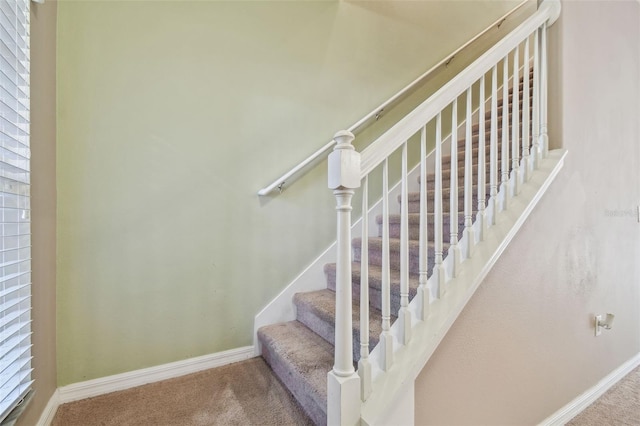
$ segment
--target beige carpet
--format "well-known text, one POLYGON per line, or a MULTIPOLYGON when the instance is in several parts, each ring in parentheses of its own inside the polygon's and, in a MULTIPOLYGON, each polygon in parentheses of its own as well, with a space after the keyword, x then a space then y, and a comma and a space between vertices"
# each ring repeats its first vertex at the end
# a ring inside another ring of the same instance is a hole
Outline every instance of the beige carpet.
MULTIPOLYGON (((56 414, 51 426, 158 426, 251 425, 313 425, 310 420, 296 403, 291 395, 275 377, 262 358, 254 358, 247 361, 97 397, 62 405, 56 414)), ((572 426, 640 426, 640 368, 639 366, 595 402, 566 425, 572 426)))
POLYGON ((629 374, 595 402, 568 423, 566 425, 575 426, 636 426, 640 425, 640 366, 629 374))
POLYGON ((52 426, 142 426, 151 425, 155 426, 252 425, 312 425, 310 421, 288 392, 273 374, 262 358, 254 358, 246 361, 181 377, 62 405, 54 418, 52 426))

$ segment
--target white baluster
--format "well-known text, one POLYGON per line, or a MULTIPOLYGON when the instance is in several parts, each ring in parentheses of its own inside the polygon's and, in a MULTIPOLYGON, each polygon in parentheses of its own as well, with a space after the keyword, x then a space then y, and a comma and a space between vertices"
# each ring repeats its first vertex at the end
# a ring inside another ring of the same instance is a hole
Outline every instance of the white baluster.
POLYGON ((369 177, 365 175, 362 193, 362 234, 361 257, 360 302, 360 358, 358 362, 358 373, 361 383, 361 398, 364 402, 372 392, 372 382, 371 365, 369 359, 369 299, 368 240, 368 183, 369 177))
MULTIPOLYGON (((441 113, 438 113, 436 119, 436 138, 435 142, 436 146, 435 167, 434 222, 434 264, 432 276, 434 277, 436 288, 436 297, 441 298, 445 292, 445 272, 443 262, 443 233, 442 178, 442 146, 441 113)), ((456 218, 451 220, 457 220, 457 215, 456 218)))
POLYGON ((381 297, 382 319, 382 331, 379 344, 381 345, 382 351, 381 363, 380 367, 383 371, 387 371, 391 367, 393 360, 393 339, 390 330, 391 323, 390 294, 390 264, 389 241, 389 204, 388 195, 389 191, 388 186, 388 157, 383 161, 383 179, 382 192, 383 204, 382 249, 382 274, 381 297))
POLYGON ((492 77, 491 110, 490 163, 490 197, 492 208, 492 214, 490 220, 490 225, 495 225, 495 221, 499 206, 498 201, 498 148, 497 144, 498 134, 497 94, 497 63, 492 70, 492 77))
POLYGON ((420 174, 420 216, 419 257, 419 286, 417 292, 417 296, 420 302, 420 314, 419 319, 425 321, 428 316, 430 299, 427 285, 428 279, 428 209, 426 175, 426 171, 427 167, 426 162, 427 153, 426 148, 426 125, 421 128, 420 148, 421 153, 420 174))
POLYGON ((541 153, 539 137, 540 133, 540 69, 539 46, 540 41, 539 34, 539 28, 534 31, 534 53, 533 76, 533 110, 532 143, 533 141, 532 169, 536 170, 541 158, 541 153))
POLYGON ((457 114, 458 102, 455 98, 452 105, 451 139, 450 194, 450 244, 447 255, 451 257, 451 263, 452 267, 451 272, 452 277, 457 277, 460 269, 460 264, 462 260, 462 253, 458 241, 458 201, 459 197, 458 192, 458 159, 457 114))
POLYGON ((548 136, 547 122, 548 100, 548 68, 547 45, 547 25, 546 21, 543 25, 541 33, 541 63, 540 102, 540 143, 542 150, 542 157, 545 158, 548 153, 548 145, 549 141, 548 136))
POLYGON ((523 55, 523 98, 522 103, 523 107, 522 114, 522 160, 521 169, 524 182, 528 181, 530 173, 530 100, 530 71, 529 50, 530 44, 528 36, 525 41, 525 45, 523 55))
POLYGON ((501 148, 502 146, 501 191, 503 196, 502 201, 502 210, 506 210, 508 207, 508 202, 511 195, 509 187, 509 122, 509 70, 508 55, 504 57, 503 66, 503 84, 502 107, 502 129, 501 148))
POLYGON ((520 128, 519 99, 519 46, 516 46, 514 53, 513 76, 512 105, 512 176, 513 194, 516 195, 519 193, 520 189, 521 174, 519 166, 519 146, 520 128))
POLYGON ((360 417, 360 377, 355 372, 353 364, 352 317, 351 227, 351 201, 355 188, 360 187, 360 154, 354 150, 352 143, 354 135, 347 131, 340 131, 334 137, 336 144, 328 159, 328 187, 333 190, 337 203, 337 259, 336 282, 335 352, 333 369, 328 373, 327 392, 327 408, 328 424, 356 424, 360 417))
POLYGON ((476 218, 479 225, 478 240, 482 241, 487 232, 486 203, 486 162, 485 147, 486 143, 485 124, 485 74, 480 78, 479 99, 479 127, 478 150, 478 166, 477 195, 478 211, 476 218))
POLYGON ((472 156, 472 88, 468 87, 466 94, 466 127, 465 150, 464 188, 464 218, 465 227, 463 234, 465 237, 465 258, 471 258, 473 253, 473 248, 475 244, 475 237, 473 228, 472 213, 472 202, 473 179, 472 156))
POLYGON ((408 184, 407 155, 407 142, 405 141, 402 148, 402 168, 401 191, 401 229, 400 242, 401 246, 400 261, 401 286, 400 287, 400 308, 398 316, 402 330, 401 335, 401 340, 404 345, 408 344, 411 338, 411 327, 412 322, 411 313, 408 308, 409 304, 409 241, 408 224, 409 220, 408 211, 408 184))

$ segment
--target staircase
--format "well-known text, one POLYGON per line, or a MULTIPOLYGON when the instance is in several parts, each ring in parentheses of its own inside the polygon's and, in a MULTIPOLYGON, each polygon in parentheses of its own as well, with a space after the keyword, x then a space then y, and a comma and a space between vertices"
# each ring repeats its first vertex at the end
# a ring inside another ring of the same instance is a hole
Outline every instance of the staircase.
MULTIPOLYGON (((520 32, 527 35, 515 43, 516 49, 511 56, 513 75, 506 59, 498 59, 467 88, 456 91, 444 105, 450 108, 453 131, 447 147, 441 135, 441 112, 437 113, 435 141, 436 149, 427 156, 425 148, 426 123, 414 128, 421 136, 421 162, 413 176, 420 191, 408 192, 410 173, 407 169, 407 138, 403 138, 376 164, 383 164, 382 213, 374 216, 378 235, 368 236, 367 214, 363 214, 363 237, 349 238, 350 217, 342 197, 338 203, 338 260, 346 263, 329 263, 324 266, 326 289, 297 293, 293 298, 296 320, 267 325, 257 330, 262 356, 316 424, 371 422, 360 410, 385 399, 376 395, 397 390, 394 386, 374 385, 389 375, 395 352, 403 346, 422 350, 421 361, 404 361, 404 365, 424 363, 497 257, 501 252, 562 164, 563 153, 555 153, 546 161, 546 109, 539 106, 545 101, 541 61, 547 61, 543 32, 555 9, 547 8, 545 14, 520 32), (400 196, 389 201, 387 156, 397 149, 402 151, 402 187, 400 196), (428 323, 431 306, 446 311, 447 319, 437 319, 438 338, 433 332, 420 334, 419 323, 428 323), (466 117, 457 121, 458 98, 465 100, 466 91, 466 117), (447 294, 458 278, 465 289, 465 295, 447 294), (503 215, 512 201, 519 216, 511 222, 503 215), (475 114, 471 109, 472 87, 480 93, 480 102, 475 114), (353 388, 343 384, 343 378, 358 384, 357 398, 349 395, 353 388), (355 417, 344 413, 340 405, 357 405, 355 417), (414 342, 430 336, 434 339, 428 350, 414 342), (498 87, 498 64, 504 68, 502 87, 498 87), (390 202, 397 203, 399 213, 390 213, 390 202), (436 164, 427 171, 427 158, 436 164), (343 283, 344 270, 352 277, 343 283), (486 251, 475 258, 472 250, 486 251), (331 415, 331 405, 340 402, 331 415), (343 234, 349 241, 340 245, 343 234)), ((358 160, 358 177, 364 181, 364 193, 368 193, 368 172, 359 172, 367 167, 374 169, 364 151, 362 165, 358 160)), ((347 177, 334 187, 337 199, 359 184, 349 186, 347 177)), ((339 134, 337 150, 349 150, 351 135, 339 134)), ((367 197, 363 197, 363 211, 371 212, 367 197)), ((406 374, 410 381, 412 373, 402 372, 398 366, 395 374, 406 374)), ((353 156, 345 163, 353 163, 353 156)))
MULTIPOLYGON (((325 264, 327 288, 323 290, 296 294, 293 301, 296 307, 296 320, 263 327, 257 332, 262 345, 262 355, 280 379, 293 394, 313 421, 319 425, 326 424, 327 374, 333 365, 335 316, 336 263, 325 264)), ((380 228, 380 236, 370 237, 368 246, 370 311, 369 334, 369 346, 372 351, 381 332, 382 245, 382 215, 377 215, 376 221, 380 228)), ((420 192, 410 192, 408 201, 409 215, 409 296, 412 300, 416 294, 419 283, 419 209, 420 192)), ((392 322, 397 318, 400 304, 400 214, 389 215, 390 277, 392 322)), ((354 238, 352 243, 354 262, 352 266, 353 287, 353 358, 357 362, 360 356, 359 298, 360 293, 362 242, 360 238, 354 238)), ((473 144, 474 174, 477 174, 478 143, 480 126, 474 125, 472 129, 473 144)), ((451 156, 443 157, 442 181, 444 185, 449 182, 451 175, 451 156)), ((464 192, 459 193, 457 222, 460 230, 464 228, 464 192)), ((435 193, 435 172, 427 175, 427 196, 432 200, 435 193)), ((435 260, 434 246, 430 244, 428 255, 428 275, 431 276, 435 260)), ((465 138, 458 140, 458 162, 462 163, 465 158, 465 138)), ((509 89, 508 115, 513 116, 513 89, 509 89)), ((447 213, 443 215, 443 229, 450 229, 451 215, 447 213)), ((473 215, 477 215, 477 184, 472 193, 474 202, 473 215)), ((433 234, 434 215, 432 207, 428 216, 429 228, 433 234)), ((502 123, 503 99, 498 100, 499 113, 498 123, 502 123)), ((450 190, 442 191, 443 203, 449 203, 450 190)), ((490 198, 488 178, 483 192, 488 200, 490 198)), ((446 233, 444 248, 448 250, 451 233, 446 233)), ((528 81, 530 90, 533 90, 533 73, 531 70, 528 81)), ((489 115, 485 120, 485 128, 490 128, 492 119, 489 115)), ((463 178, 464 168, 457 166, 459 179, 463 178)), ((519 98, 523 97, 523 83, 520 79, 519 98)), ((489 156, 485 156, 486 171, 490 169, 489 156)), ((489 138, 485 138, 485 152, 489 152, 489 138)), ((498 147, 501 148, 502 138, 498 137, 498 147)), ((519 105, 522 112, 522 100, 519 105)), ((427 205, 433 207, 434 202, 427 205)))

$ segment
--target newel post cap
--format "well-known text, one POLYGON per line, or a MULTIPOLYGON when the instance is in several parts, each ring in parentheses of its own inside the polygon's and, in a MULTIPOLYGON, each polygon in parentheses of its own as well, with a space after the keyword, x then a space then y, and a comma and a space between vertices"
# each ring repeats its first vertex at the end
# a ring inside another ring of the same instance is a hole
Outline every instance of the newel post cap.
POLYGON ((547 22, 547 26, 552 26, 560 16, 562 6, 560 0, 543 0, 540 4, 539 8, 550 8, 550 16, 547 22))
POLYGON ((343 130, 336 133, 334 137, 336 144, 333 151, 328 158, 328 187, 331 189, 339 189, 341 188, 352 189, 360 187, 361 180, 360 177, 360 155, 351 144, 355 137, 350 131, 343 130))

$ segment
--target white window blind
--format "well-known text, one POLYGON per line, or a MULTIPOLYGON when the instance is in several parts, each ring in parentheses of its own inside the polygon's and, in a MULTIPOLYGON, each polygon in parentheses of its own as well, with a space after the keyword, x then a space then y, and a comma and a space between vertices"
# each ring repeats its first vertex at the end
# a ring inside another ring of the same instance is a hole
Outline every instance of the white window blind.
POLYGON ((29 31, 30 7, 29 0, 0 0, 0 422, 4 419, 23 398, 31 388, 31 271, 30 192, 29 103, 30 93, 29 82, 30 60, 29 31))

